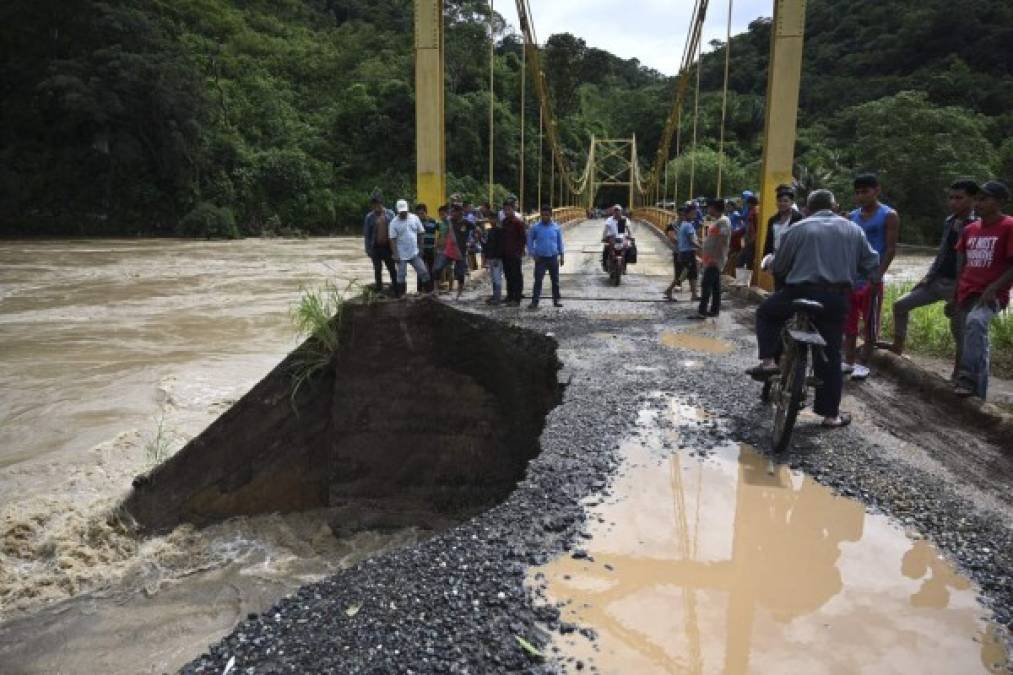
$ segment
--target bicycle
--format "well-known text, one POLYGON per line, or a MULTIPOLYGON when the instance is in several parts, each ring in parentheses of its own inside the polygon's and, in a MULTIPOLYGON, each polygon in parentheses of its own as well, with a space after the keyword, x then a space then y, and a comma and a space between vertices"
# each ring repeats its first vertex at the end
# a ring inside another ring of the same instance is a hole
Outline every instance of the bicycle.
POLYGON ((761 396, 763 403, 773 402, 774 416, 772 435, 772 448, 774 453, 781 453, 787 449, 799 411, 804 407, 808 387, 818 387, 820 382, 813 373, 813 364, 817 358, 826 359, 823 349, 827 344, 814 325, 814 316, 823 310, 823 305, 815 300, 797 299, 791 303, 795 314, 782 330, 783 349, 779 362, 780 372, 765 380, 761 396))

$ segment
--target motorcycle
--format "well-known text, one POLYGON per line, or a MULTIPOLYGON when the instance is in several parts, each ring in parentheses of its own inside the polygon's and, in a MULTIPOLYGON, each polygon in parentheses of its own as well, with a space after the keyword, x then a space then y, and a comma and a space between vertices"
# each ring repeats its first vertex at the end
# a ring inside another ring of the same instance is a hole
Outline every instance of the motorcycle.
POLYGON ((626 268, 629 261, 629 255, 634 245, 633 238, 623 233, 621 233, 612 239, 608 249, 606 260, 606 272, 608 273, 610 281, 614 286, 620 285, 622 277, 626 272, 626 268))

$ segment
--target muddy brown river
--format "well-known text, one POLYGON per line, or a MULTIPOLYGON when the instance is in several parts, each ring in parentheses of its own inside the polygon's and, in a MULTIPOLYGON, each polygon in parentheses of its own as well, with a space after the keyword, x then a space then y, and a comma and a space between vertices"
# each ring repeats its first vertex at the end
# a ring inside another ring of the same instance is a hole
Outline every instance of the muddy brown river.
MULTIPOLYGON (((0 516, 0 672, 162 672, 182 665, 231 629, 247 612, 259 612, 297 587, 387 548, 409 544, 422 535, 412 530, 338 540, 315 514, 242 518, 199 531, 186 527, 139 543, 107 515, 130 487, 131 478, 182 446, 271 369, 298 342, 289 314, 302 289, 334 283, 340 288, 371 280, 371 268, 357 237, 304 240, 247 240, 229 243, 169 240, 0 241, 0 516)), ((580 274, 596 273, 600 223, 569 233, 565 288, 580 274)), ((668 252, 642 247, 640 273, 658 277, 671 273, 668 252)), ((674 347, 699 337, 670 335, 674 347)), ((632 311, 617 303, 602 308, 611 312, 632 311)), ((904 268, 928 264, 924 257, 904 268)))
POLYGON ((138 543, 106 518, 110 508, 128 491, 132 477, 183 445, 266 373, 297 343, 289 312, 302 290, 333 282, 341 288, 372 273, 356 237, 306 240, 248 240, 226 243, 167 240, 0 241, 0 585, 0 672, 51 672, 162 672, 182 665, 251 611, 260 611, 294 588, 385 548, 414 540, 411 530, 385 536, 367 534, 339 543, 323 522, 309 514, 238 519, 199 532, 185 526, 168 535, 138 543))

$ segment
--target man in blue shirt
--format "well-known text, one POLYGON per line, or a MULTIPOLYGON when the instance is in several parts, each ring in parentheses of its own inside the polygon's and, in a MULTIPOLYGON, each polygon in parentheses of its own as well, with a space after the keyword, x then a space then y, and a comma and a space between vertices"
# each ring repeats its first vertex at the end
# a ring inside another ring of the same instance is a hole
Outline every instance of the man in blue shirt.
POLYGON ((693 221, 696 211, 695 202, 687 202, 678 208, 678 220, 670 224, 666 230, 666 235, 674 247, 675 277, 664 293, 667 300, 674 301, 673 292, 677 290, 681 291, 683 280, 689 279, 693 302, 699 301, 697 286, 698 273, 696 252, 700 247, 696 226, 693 221))
POLYGON ((529 230, 527 240, 527 248, 535 263, 535 277, 531 303, 529 309, 537 309, 540 298, 542 285, 546 271, 549 272, 552 287, 553 303, 554 307, 562 307, 559 280, 559 267, 564 264, 564 245, 560 226, 552 220, 552 207, 544 203, 540 209, 541 217, 529 230))
POLYGON ((850 213, 850 220, 863 229, 869 242, 879 255, 879 268, 876 283, 862 277, 858 278, 850 298, 850 310, 845 326, 845 360, 853 380, 862 381, 869 377, 870 371, 867 365, 878 339, 880 326, 879 322, 884 291, 883 280, 895 255, 900 225, 899 216, 895 210, 879 201, 881 189, 878 178, 872 174, 861 174, 854 179, 855 200, 859 207, 850 213), (856 348, 862 319, 864 323, 862 334, 865 342, 860 354, 856 348))

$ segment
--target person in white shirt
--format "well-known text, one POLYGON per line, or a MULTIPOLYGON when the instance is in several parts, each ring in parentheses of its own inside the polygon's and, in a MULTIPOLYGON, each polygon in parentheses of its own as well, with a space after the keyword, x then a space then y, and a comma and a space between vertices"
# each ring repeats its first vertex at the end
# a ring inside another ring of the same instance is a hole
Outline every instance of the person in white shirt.
POLYGON ((617 204, 610 209, 611 214, 605 223, 605 228, 603 232, 603 242, 608 240, 609 237, 615 237, 619 232, 619 224, 624 221, 630 235, 632 234, 632 230, 630 229, 631 221, 624 216, 624 210, 621 205, 617 204))
POLYGON ((602 269, 607 271, 607 258, 609 249, 613 241, 616 241, 621 234, 625 237, 632 237, 632 224, 630 219, 624 216, 624 211, 622 205, 616 204, 611 209, 611 215, 606 221, 602 237, 603 248, 602 255, 602 269))
POLYGON ((411 265, 415 270, 421 283, 429 290, 430 276, 420 254, 419 239, 425 232, 424 226, 416 215, 409 212, 408 202, 402 199, 397 202, 396 208, 397 214, 390 223, 389 232, 393 254, 397 265, 397 278, 395 292, 395 297, 402 297, 406 292, 407 266, 411 265))

